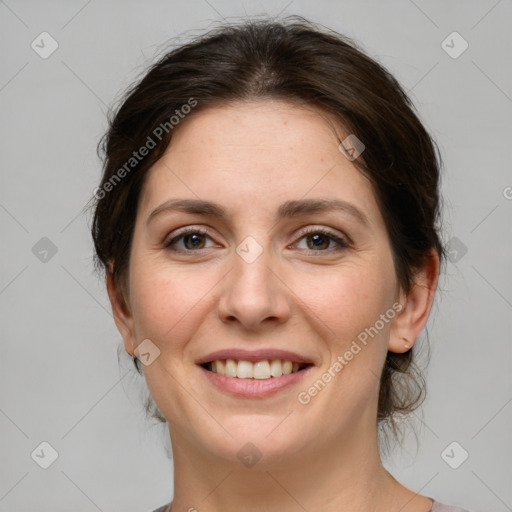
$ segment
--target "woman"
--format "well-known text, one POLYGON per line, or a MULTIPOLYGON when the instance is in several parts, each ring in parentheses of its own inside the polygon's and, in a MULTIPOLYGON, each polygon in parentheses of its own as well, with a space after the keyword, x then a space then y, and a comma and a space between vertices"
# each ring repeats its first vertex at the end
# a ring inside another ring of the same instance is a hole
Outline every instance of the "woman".
POLYGON ((282 23, 263 21, 225 26, 168 53, 131 88, 112 119, 103 141, 105 160, 103 179, 97 190, 93 234, 98 263, 105 269, 108 293, 125 348, 145 378, 159 418, 168 422, 174 462, 174 499, 157 511, 332 511, 429 512, 460 511, 401 485, 381 464, 379 426, 397 435, 394 416, 413 411, 422 401, 423 389, 414 373, 414 344, 428 319, 446 252, 439 235, 439 158, 436 146, 412 109, 412 104, 395 79, 347 38, 295 19, 282 23))

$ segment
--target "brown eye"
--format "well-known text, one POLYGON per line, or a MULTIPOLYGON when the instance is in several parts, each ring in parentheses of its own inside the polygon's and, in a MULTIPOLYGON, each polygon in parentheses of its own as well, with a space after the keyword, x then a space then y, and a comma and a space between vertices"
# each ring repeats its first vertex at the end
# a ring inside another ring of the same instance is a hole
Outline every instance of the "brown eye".
POLYGON ((313 252, 330 252, 330 250, 338 251, 350 246, 348 242, 334 233, 324 229, 316 229, 312 229, 302 234, 301 239, 306 239, 306 250, 313 252), (328 247, 333 242, 339 247, 328 247))
POLYGON ((195 228, 191 229, 188 229, 175 236, 165 243, 164 247, 171 250, 179 252, 194 252, 205 248, 205 238, 209 238, 206 231, 195 228), (176 248, 176 245, 182 240, 184 248, 176 248))
POLYGON ((308 241, 308 248, 313 250, 316 249, 327 249, 331 241, 330 238, 320 233, 317 233, 312 235, 307 235, 306 238, 308 241))
POLYGON ((205 236, 204 235, 196 233, 194 234, 190 234, 182 235, 183 241, 186 249, 199 249, 203 248, 204 242, 205 241, 201 238, 205 236), (190 245, 187 243, 188 241, 190 245))

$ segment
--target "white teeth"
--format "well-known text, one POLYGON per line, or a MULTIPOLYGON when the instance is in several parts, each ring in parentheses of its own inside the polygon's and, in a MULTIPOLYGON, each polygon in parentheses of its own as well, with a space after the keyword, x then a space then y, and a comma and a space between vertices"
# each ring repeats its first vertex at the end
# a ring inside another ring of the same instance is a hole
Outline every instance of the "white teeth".
POLYGON ((270 372, 272 377, 278 377, 282 375, 282 364, 280 360, 272 360, 270 366, 270 372))
POLYGON ((228 359, 226 360, 218 360, 211 362, 209 368, 213 372, 230 377, 235 377, 243 379, 254 379, 265 380, 274 377, 296 373, 300 367, 299 363, 281 360, 264 360, 253 363, 249 361, 228 359))
POLYGON ((237 373, 237 377, 240 378, 253 378, 253 366, 251 362, 241 360, 239 362, 238 360, 237 373))
POLYGON ((225 361, 221 360, 218 360, 212 363, 212 365, 216 365, 213 367, 213 371, 222 375, 225 375, 226 373, 226 366, 225 361))
POLYGON ((225 371, 225 375, 229 377, 236 377, 237 375, 237 364, 234 360, 230 359, 228 359, 227 361, 226 359, 225 371))
POLYGON ((269 362, 266 360, 255 363, 253 366, 253 377, 256 379, 267 379, 271 377, 270 366, 269 362))

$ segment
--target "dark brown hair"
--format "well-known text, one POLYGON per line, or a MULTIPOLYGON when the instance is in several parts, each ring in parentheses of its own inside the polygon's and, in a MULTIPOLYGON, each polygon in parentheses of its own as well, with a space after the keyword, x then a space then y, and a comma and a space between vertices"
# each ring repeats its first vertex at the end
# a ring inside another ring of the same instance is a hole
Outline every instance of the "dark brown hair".
MULTIPOLYGON (((412 102, 397 81, 389 72, 359 49, 351 39, 295 16, 282 21, 259 20, 221 26, 194 40, 167 53, 149 68, 141 80, 128 89, 115 113, 109 113, 109 128, 97 147, 104 161, 103 177, 95 195, 92 232, 96 253, 95 264, 109 272, 109 263, 113 264, 112 275, 120 290, 126 290, 130 250, 139 197, 148 170, 162 156, 170 141, 176 125, 173 120, 192 110, 188 115, 193 115, 209 105, 258 98, 272 98, 298 102, 330 114, 347 133, 354 134, 365 146, 365 152, 352 162, 369 180, 389 234, 397 279, 403 290, 408 293, 414 284, 414 270, 424 266, 430 249, 435 248, 443 265, 447 256, 439 235, 440 200, 439 193, 441 159, 436 145, 417 116, 412 102), (152 147, 145 156, 134 159, 133 153, 143 146, 152 147)), ((388 353, 381 377, 377 423, 388 422, 396 435, 395 415, 414 411, 424 400, 425 382, 413 360, 413 349, 405 353, 388 353)), ((154 406, 155 415, 165 421, 154 406)))

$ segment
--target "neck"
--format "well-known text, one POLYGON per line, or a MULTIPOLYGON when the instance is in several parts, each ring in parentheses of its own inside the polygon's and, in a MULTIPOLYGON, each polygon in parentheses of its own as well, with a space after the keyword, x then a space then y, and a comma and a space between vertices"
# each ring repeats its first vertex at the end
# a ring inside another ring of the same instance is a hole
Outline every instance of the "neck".
POLYGON ((376 428, 373 433, 359 430, 357 436, 351 436, 335 444, 328 440, 318 440, 310 450, 263 464, 263 459, 250 468, 244 466, 239 462, 220 458, 203 451, 179 432, 171 431, 174 465, 174 497, 171 511, 232 512, 243 510, 249 512, 277 512, 297 510, 315 510, 343 512, 389 512, 400 509, 404 512, 429 512, 431 504, 429 500, 410 491, 397 482, 382 465, 379 455, 376 428))

